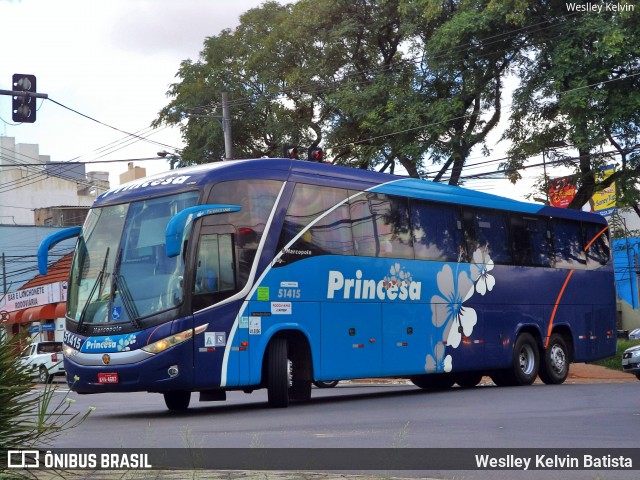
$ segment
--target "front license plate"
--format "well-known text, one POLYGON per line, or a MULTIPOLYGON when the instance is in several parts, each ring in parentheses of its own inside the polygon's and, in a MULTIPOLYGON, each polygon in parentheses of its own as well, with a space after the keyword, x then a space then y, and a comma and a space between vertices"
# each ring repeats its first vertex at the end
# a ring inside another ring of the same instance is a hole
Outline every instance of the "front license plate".
POLYGON ((103 384, 116 384, 119 382, 118 373, 99 373, 98 376, 98 383, 103 384))

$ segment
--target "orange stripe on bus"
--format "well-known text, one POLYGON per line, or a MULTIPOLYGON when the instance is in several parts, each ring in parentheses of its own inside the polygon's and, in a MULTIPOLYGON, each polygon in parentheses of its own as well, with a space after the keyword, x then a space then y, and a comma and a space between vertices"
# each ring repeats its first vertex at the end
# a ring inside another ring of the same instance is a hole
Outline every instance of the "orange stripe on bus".
POLYGON ((607 226, 606 226, 590 240, 588 244, 585 246, 584 251, 586 252, 595 241, 605 232, 606 232, 609 227, 607 226))
POLYGON ((574 270, 570 270, 566 278, 557 298, 552 312, 548 328, 547 337, 545 344, 545 350, 548 346, 548 342, 551 335, 553 324, 554 319, 560 302, 565 290, 568 283, 574 272, 574 270))

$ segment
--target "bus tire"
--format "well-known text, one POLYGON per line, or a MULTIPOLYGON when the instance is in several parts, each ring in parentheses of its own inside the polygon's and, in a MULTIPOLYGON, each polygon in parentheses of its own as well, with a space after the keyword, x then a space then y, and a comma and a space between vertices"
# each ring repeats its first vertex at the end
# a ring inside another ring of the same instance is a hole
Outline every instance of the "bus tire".
POLYGON ((268 403, 271 408, 286 408, 289 404, 290 364, 288 358, 288 347, 286 339, 282 338, 274 338, 271 342, 268 348, 267 357, 267 381, 268 403))
POLYGON ((305 362, 302 355, 292 355, 292 357, 289 361, 289 373, 290 377, 289 398, 296 401, 305 402, 309 401, 311 398, 312 382, 310 378, 311 377, 311 373, 307 371, 309 367, 305 362))
POLYGON ((472 372, 462 372, 455 375, 456 382, 460 387, 465 388, 472 388, 478 385, 482 379, 484 373, 480 372, 470 371, 472 372))
POLYGON ((439 374, 434 374, 418 375, 410 377, 411 382, 415 385, 423 389, 435 390, 448 389, 452 387, 455 382, 454 376, 450 373, 441 373, 439 374))
POLYGON ((539 367, 539 352, 537 344, 534 338, 531 334, 524 332, 518 336, 514 345, 512 361, 512 368, 508 370, 508 376, 513 385, 530 385, 534 382, 538 375, 539 367))
POLYGON ((168 409, 172 411, 183 411, 188 409, 190 403, 191 391, 179 390, 174 391, 164 392, 163 396, 164 396, 165 403, 168 409))
POLYGON ((538 374, 541 380, 546 384, 562 384, 568 376, 569 368, 569 358, 565 340, 560 334, 555 333, 550 336, 547 348, 545 349, 538 374))

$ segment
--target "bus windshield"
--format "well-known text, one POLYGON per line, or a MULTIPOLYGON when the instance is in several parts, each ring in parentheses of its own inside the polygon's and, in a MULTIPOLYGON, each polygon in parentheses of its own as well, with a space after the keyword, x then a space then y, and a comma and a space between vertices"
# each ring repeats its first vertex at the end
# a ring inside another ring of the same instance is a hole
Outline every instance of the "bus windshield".
POLYGON ((91 210, 85 223, 71 271, 68 307, 68 316, 77 322, 90 324, 127 321, 137 324, 140 319, 174 307, 182 303, 183 295, 182 283, 184 272, 184 264, 182 256, 170 258, 166 255, 164 231, 170 218, 180 211, 197 203, 199 192, 187 192, 176 195, 145 200, 128 204, 101 207, 91 210))

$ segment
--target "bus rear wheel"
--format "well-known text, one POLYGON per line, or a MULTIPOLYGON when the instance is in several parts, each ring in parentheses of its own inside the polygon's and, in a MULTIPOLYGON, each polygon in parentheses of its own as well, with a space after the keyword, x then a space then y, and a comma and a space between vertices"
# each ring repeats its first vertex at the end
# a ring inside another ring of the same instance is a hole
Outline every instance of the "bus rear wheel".
POLYGON ((290 369, 291 365, 288 358, 288 345, 286 339, 282 338, 275 338, 270 343, 267 354, 267 370, 266 374, 267 380, 268 405, 274 408, 286 408, 289 404, 289 386, 291 375, 290 369))
POLYGON ((183 411, 188 409, 190 403, 191 393, 190 391, 177 390, 179 391, 174 391, 164 392, 164 397, 165 403, 168 409, 172 411, 183 411))
POLYGON ((498 370, 491 373, 491 379, 498 387, 507 386, 531 385, 535 380, 538 374, 539 368, 539 353, 538 346, 534 338, 531 334, 525 332, 519 335, 515 342, 512 354, 512 363, 511 367, 503 370, 498 370))
POLYGON ((559 334, 555 333, 550 336, 547 348, 544 351, 544 356, 540 365, 539 374, 540 379, 546 384, 560 384, 564 382, 568 375, 569 369, 569 357, 567 353, 567 349, 565 339, 559 334))

